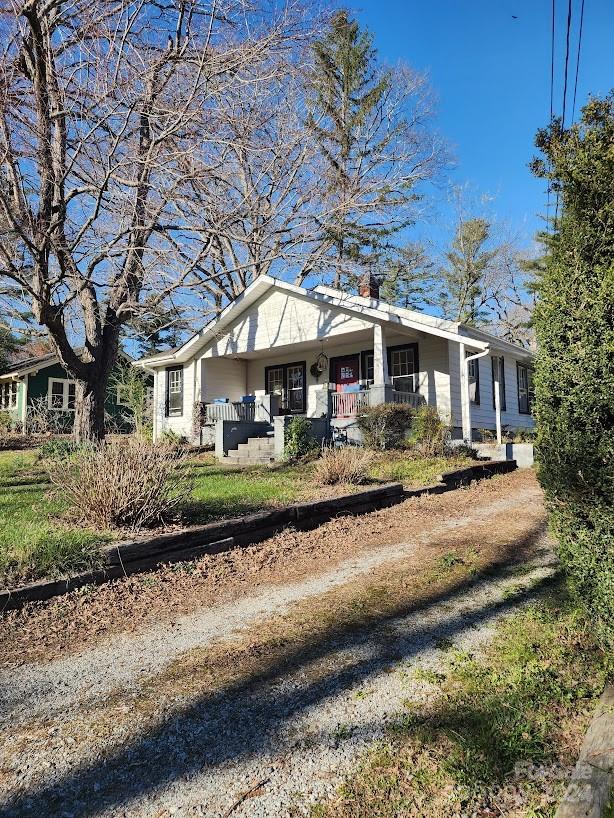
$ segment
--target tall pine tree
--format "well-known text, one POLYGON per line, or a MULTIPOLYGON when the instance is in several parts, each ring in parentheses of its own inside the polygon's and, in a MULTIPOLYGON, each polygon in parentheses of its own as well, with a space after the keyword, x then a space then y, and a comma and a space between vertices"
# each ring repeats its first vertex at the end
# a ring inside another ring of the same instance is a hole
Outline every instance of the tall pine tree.
POLYGON ((442 158, 442 151, 425 126, 430 114, 424 79, 402 65, 394 72, 379 65, 372 35, 343 9, 332 17, 328 31, 314 46, 314 66, 308 80, 310 107, 308 124, 318 144, 322 158, 326 205, 322 225, 331 245, 329 261, 334 271, 335 286, 360 276, 360 267, 370 264, 382 252, 390 238, 412 222, 412 209, 418 197, 414 187, 418 182, 433 175, 442 158))
POLYGON ((459 222, 451 248, 446 254, 447 264, 440 269, 441 297, 442 307, 448 319, 471 325, 475 325, 486 318, 484 307, 486 296, 486 279, 489 269, 497 255, 496 250, 486 249, 490 234, 490 224, 482 218, 472 218, 459 222))

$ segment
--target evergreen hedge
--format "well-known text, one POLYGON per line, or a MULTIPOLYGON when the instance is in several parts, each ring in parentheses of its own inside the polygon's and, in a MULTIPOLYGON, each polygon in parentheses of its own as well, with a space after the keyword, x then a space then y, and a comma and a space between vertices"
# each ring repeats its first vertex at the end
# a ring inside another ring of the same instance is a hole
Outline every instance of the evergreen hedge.
POLYGON ((603 100, 593 99, 583 110, 581 122, 565 132, 556 120, 549 128, 539 132, 536 143, 546 158, 532 163, 535 174, 550 181, 553 197, 559 196, 559 214, 552 235, 544 237, 548 250, 545 266, 537 281, 538 305, 534 316, 539 350, 535 373, 538 473, 545 491, 552 527, 558 539, 560 558, 572 591, 585 606, 604 645, 614 646, 614 97, 612 93, 603 100))

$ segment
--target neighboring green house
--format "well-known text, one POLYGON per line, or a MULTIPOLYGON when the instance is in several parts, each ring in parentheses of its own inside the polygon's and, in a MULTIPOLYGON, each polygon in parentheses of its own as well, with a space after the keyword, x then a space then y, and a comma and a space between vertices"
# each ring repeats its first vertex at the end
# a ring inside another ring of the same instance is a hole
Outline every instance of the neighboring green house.
MULTIPOLYGON (((53 352, 42 356, 25 359, 11 365, 0 376, 0 411, 9 412, 13 417, 15 424, 23 428, 34 411, 48 410, 51 420, 57 415, 57 427, 72 427, 71 418, 75 408, 75 382, 61 365, 57 356, 53 352)), ((125 419, 132 414, 122 399, 122 386, 110 388, 105 406, 107 414, 120 431, 124 426, 128 431, 129 423, 125 419)), ((132 359, 123 352, 122 356, 129 364, 132 359)))

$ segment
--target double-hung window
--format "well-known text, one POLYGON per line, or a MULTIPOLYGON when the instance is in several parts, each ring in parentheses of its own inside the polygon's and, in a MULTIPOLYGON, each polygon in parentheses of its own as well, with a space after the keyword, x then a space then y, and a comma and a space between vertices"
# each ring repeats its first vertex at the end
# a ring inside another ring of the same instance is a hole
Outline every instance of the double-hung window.
POLYGON ((495 397, 495 383, 498 375, 500 394, 500 407, 501 411, 506 411, 506 394, 505 381, 504 358, 503 356, 494 356, 491 358, 492 376, 493 408, 496 408, 495 397))
POLYGON ((363 355, 363 371, 361 374, 366 386, 371 386, 374 382, 374 352, 365 352, 363 355))
POLYGON ((389 375, 396 390, 400 392, 406 392, 411 393, 416 392, 416 348, 414 344, 410 346, 394 347, 388 349, 388 355, 389 375))
POLYGON ((18 383, 14 381, 10 382, 4 383, 0 386, 0 409, 5 410, 14 410, 17 406, 18 383))
POLYGON ((532 409, 533 397, 533 371, 528 365, 517 362, 517 374, 518 402, 519 412, 522 414, 530 414, 532 409))
POLYGON ((178 367, 174 367, 166 369, 166 414, 169 418, 183 415, 183 366, 178 367))
MULTIPOLYGON (((479 359, 474 359, 467 362, 470 400, 472 404, 480 405, 480 393, 479 370, 479 359)), ((467 352, 466 357, 475 353, 467 352)))
POLYGON ((74 411, 75 407, 76 383, 72 380, 56 378, 48 378, 48 408, 57 411, 74 411))

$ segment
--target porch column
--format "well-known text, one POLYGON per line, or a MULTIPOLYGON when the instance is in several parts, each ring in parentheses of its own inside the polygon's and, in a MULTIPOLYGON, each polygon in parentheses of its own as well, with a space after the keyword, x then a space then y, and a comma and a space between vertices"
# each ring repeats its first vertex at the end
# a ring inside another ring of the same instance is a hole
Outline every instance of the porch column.
POLYGON ((27 435, 27 414, 28 396, 29 374, 26 374, 23 379, 21 391, 21 401, 22 399, 21 410, 22 434, 27 435))
POLYGON ((471 428, 471 406, 469 393, 468 372, 468 367, 466 359, 466 351, 465 344, 461 342, 459 345, 460 389, 461 393, 461 408, 462 436, 464 441, 470 444, 472 435, 471 428))
POLYGON ((392 388, 389 377, 388 370, 387 350, 383 328, 380 324, 374 324, 374 331, 373 343, 374 355, 374 382, 369 391, 369 402, 373 405, 389 402, 392 400, 392 388))
POLYGON ((500 385, 501 375, 501 363, 500 356, 497 355, 493 360, 494 364, 493 370, 494 376, 494 398, 495 406, 496 428, 497 443, 500 445, 502 442, 501 415, 501 389, 500 385))

